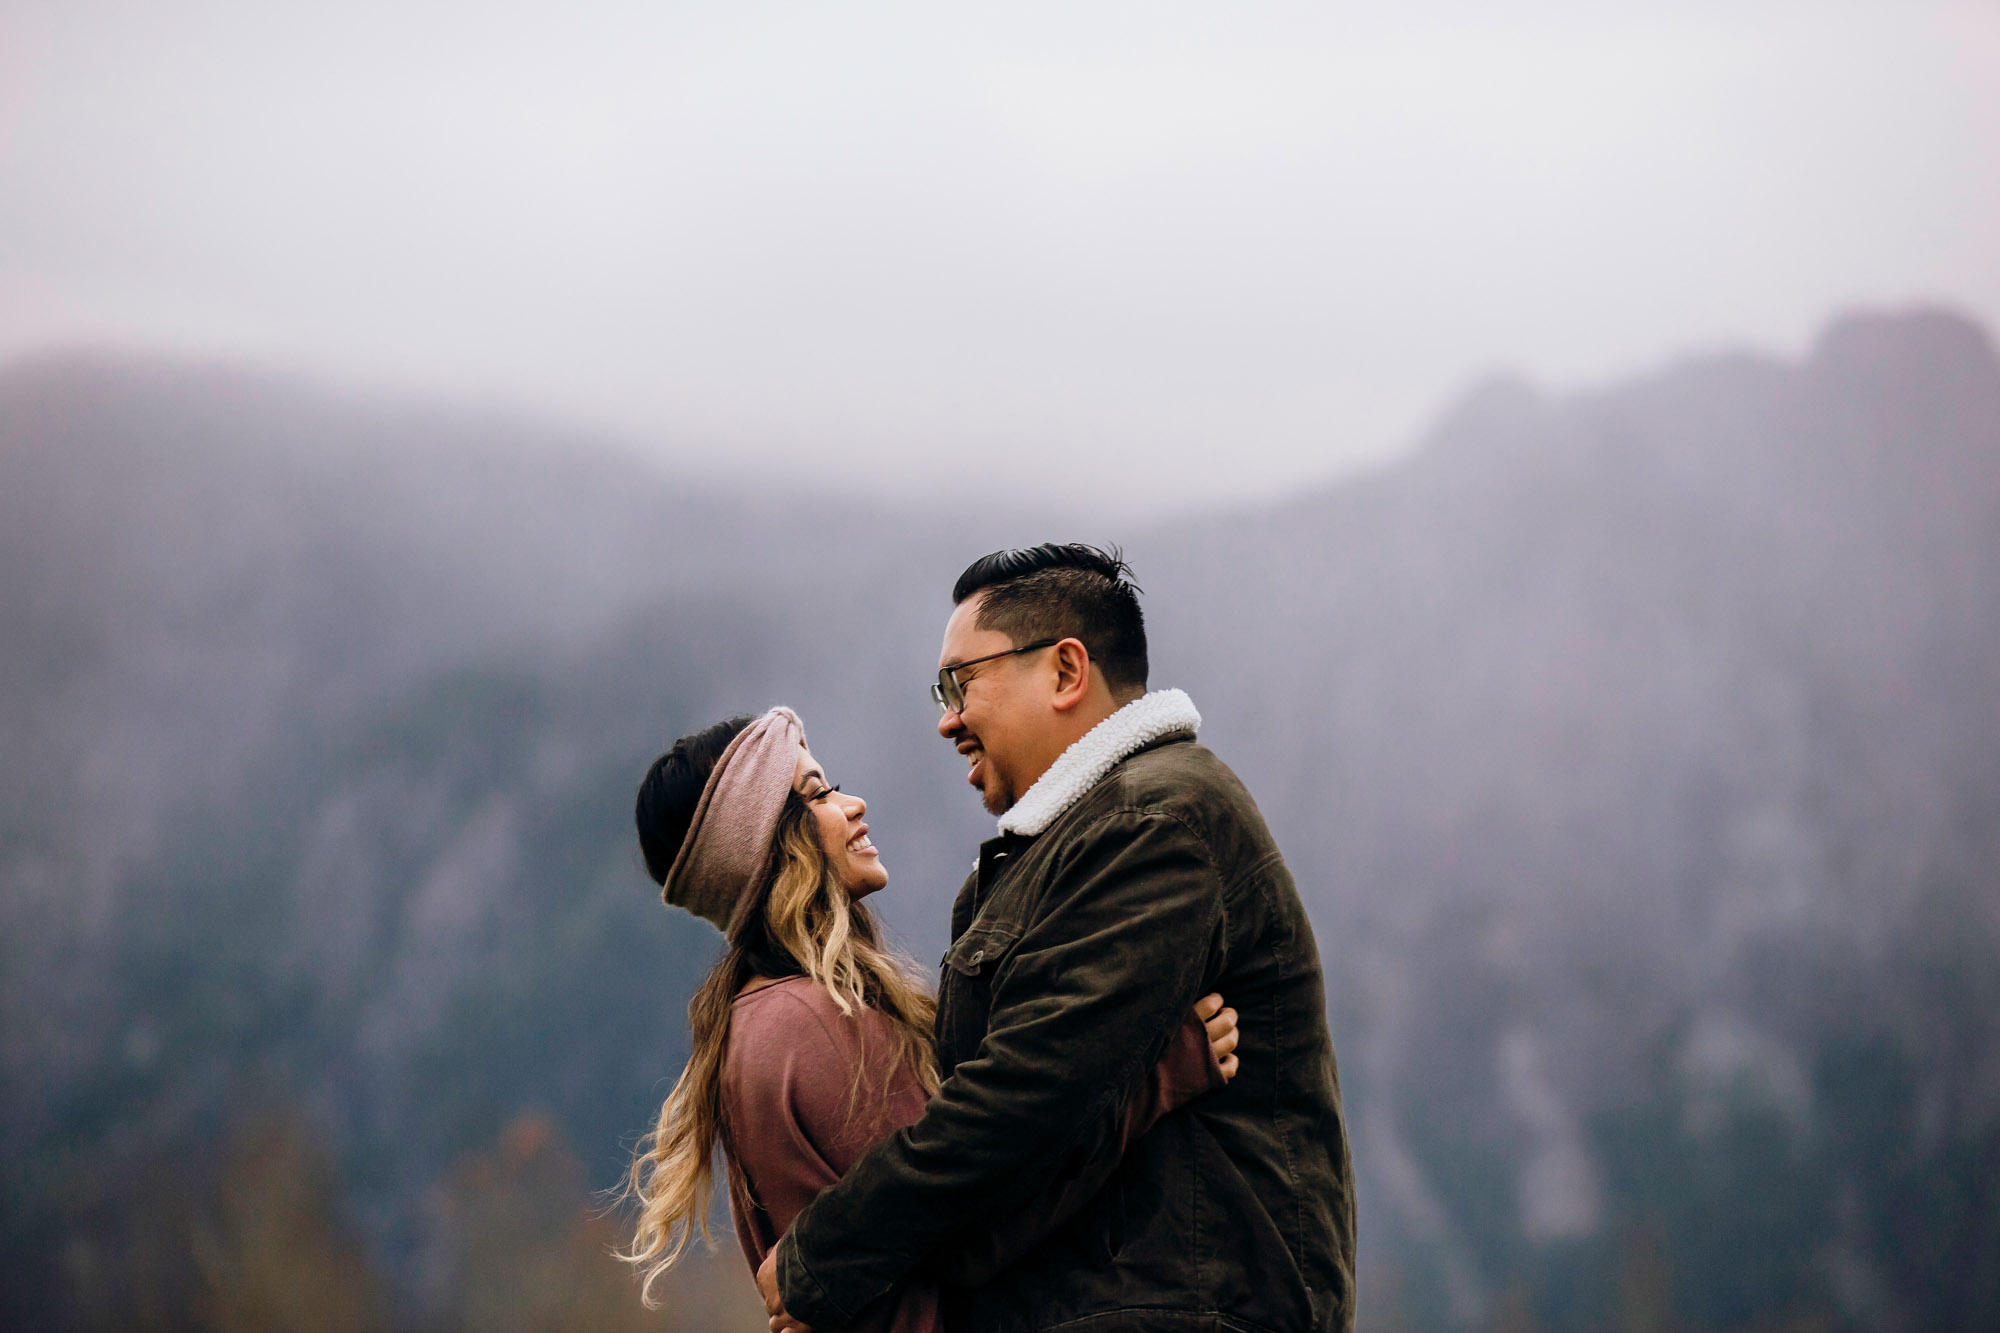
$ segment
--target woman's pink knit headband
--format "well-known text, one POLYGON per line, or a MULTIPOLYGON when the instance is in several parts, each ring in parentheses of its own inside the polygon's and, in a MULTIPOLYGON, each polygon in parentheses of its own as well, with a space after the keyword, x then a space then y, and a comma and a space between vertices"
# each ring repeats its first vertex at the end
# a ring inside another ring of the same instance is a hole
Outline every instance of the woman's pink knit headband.
POLYGON ((727 933, 740 906, 754 896, 769 871, 777 828, 787 796, 792 791, 799 753, 805 742, 803 726, 792 709, 778 705, 758 718, 728 745, 710 773, 684 841, 663 883, 663 901, 699 915, 727 933))

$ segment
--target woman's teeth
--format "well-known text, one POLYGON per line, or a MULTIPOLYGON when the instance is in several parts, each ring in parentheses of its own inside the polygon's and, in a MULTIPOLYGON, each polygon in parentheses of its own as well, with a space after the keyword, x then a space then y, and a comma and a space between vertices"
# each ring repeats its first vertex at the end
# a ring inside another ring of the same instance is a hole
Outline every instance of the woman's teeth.
POLYGON ((870 838, 864 834, 848 844, 849 848, 855 850, 860 850, 872 848, 873 844, 870 838))

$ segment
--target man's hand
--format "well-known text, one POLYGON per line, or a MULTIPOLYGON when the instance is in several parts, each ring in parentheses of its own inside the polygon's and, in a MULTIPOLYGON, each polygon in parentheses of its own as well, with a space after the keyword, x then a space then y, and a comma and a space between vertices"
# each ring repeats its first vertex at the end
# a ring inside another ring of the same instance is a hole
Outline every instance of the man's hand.
POLYGON ((1226 1081, 1234 1077, 1240 1061, 1234 1053, 1239 1039, 1236 1010, 1225 1007, 1223 997, 1218 993, 1210 993, 1196 1002, 1194 1008, 1195 1016, 1204 1023, 1211 1049, 1226 1081))
POLYGON ((771 1333, 810 1333, 809 1327, 788 1315, 784 1310, 776 1276, 776 1245, 761 1262, 756 1274, 756 1285, 770 1317, 769 1326, 771 1333))

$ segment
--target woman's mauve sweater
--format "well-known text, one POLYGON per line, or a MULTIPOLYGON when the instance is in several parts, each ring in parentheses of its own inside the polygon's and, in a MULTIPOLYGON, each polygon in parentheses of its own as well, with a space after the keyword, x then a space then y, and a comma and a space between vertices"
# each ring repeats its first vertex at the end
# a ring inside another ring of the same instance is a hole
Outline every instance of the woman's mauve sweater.
MULTIPOLYGON (((918 1120, 927 1099, 912 1069, 897 1062, 889 1020, 872 1008, 844 1017, 826 990, 804 977, 790 977, 736 997, 722 1070, 722 1092, 731 1148, 730 1193, 735 1229, 753 1273, 799 1212, 824 1188, 839 1179, 873 1143, 918 1120), (868 1071, 856 1092, 856 1068, 868 1071)), ((1200 1023, 1190 1015, 1125 1118, 1125 1143, 1165 1114, 1224 1082, 1200 1023)), ((995 1229, 981 1262, 997 1268, 1072 1213, 1104 1182, 1100 1172, 1041 1202, 1032 1215, 995 1229)), ((920 1279, 904 1284, 865 1310, 851 1328, 866 1333, 941 1333, 937 1288, 920 1279)))

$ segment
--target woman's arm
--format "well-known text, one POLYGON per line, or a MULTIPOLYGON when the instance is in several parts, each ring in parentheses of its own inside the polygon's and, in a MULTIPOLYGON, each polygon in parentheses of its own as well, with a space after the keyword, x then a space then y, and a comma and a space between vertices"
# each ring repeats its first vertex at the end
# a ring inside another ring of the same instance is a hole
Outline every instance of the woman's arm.
POLYGON ((895 1066, 893 1043, 872 1023, 840 1014, 824 991, 808 983, 788 982, 740 1001, 733 1016, 723 1079, 732 1153, 757 1208, 769 1217, 774 1239, 822 1189, 838 1180, 872 1144, 914 1121, 921 1112, 925 1097, 912 1071, 895 1066))

